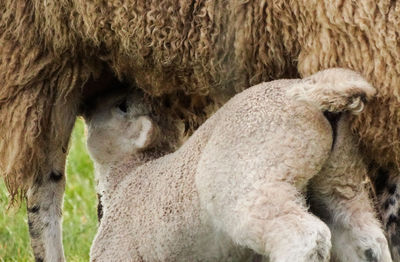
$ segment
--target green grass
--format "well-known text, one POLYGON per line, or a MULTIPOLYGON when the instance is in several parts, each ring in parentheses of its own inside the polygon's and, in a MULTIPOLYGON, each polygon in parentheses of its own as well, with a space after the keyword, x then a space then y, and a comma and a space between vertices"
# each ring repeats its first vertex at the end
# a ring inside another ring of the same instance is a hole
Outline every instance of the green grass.
MULTIPOLYGON (((85 142, 84 125, 82 120, 77 120, 73 133, 70 151, 68 156, 67 169, 67 178, 66 193, 64 198, 63 219, 63 242, 67 261, 88 261, 90 247, 97 228, 97 214, 96 212, 97 204, 92 163, 87 153, 85 142)), ((7 191, 2 180, 0 182, 0 261, 34 261, 30 246, 27 223, 25 203, 19 209, 15 209, 6 210, 8 201, 7 196, 7 191)))

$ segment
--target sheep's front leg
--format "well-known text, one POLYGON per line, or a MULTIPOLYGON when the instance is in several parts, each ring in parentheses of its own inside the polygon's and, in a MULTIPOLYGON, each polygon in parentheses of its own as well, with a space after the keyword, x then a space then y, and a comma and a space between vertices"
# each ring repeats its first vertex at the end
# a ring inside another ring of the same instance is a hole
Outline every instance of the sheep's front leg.
POLYGON ((62 206, 66 180, 65 173, 65 165, 68 148, 69 139, 76 117, 79 92, 73 92, 66 98, 54 103, 49 125, 46 136, 47 146, 43 149, 46 154, 44 163, 33 180, 27 194, 27 207, 29 231, 31 238, 31 243, 36 261, 56 262, 65 261, 62 242, 62 206))
POLYGON ((357 144, 351 133, 347 123, 342 117, 338 126, 337 139, 330 157, 319 174, 312 179, 309 188, 311 199, 311 206, 313 210, 323 218, 330 228, 332 235, 332 255, 335 261, 344 261, 387 262, 392 261, 389 250, 386 238, 378 220, 374 212, 374 207, 363 182, 366 177, 367 172, 357 147, 357 144))
POLYGON ((27 195, 27 207, 29 231, 31 239, 31 243, 36 261, 56 262, 65 261, 62 242, 62 208, 66 179, 64 169, 66 154, 67 142, 63 146, 58 148, 58 154, 52 153, 49 163, 53 166, 43 171, 42 175, 37 176, 28 190, 27 195))
POLYGON ((65 176, 62 170, 54 170, 41 177, 37 178, 29 189, 27 195, 27 207, 29 231, 31 239, 31 243, 36 261, 64 261, 64 256, 62 242, 62 233, 61 228, 62 224, 62 204, 65 185, 65 176))

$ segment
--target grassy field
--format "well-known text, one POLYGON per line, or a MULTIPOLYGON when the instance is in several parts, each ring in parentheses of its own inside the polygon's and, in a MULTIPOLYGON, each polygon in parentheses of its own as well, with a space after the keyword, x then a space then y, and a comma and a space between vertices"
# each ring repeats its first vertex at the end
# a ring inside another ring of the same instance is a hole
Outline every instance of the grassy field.
MULTIPOLYGON (((85 142, 84 129, 84 125, 82 120, 78 120, 73 131, 72 141, 67 164, 67 181, 66 192, 64 200, 63 217, 63 241, 67 261, 88 261, 90 246, 96 231, 97 225, 97 218, 96 207, 97 203, 95 191, 93 169, 92 163, 87 154, 85 142)), ((15 209, 6 210, 7 204, 7 193, 3 181, 0 182, 0 261, 34 261, 30 246, 27 224, 26 211, 25 204, 19 209, 15 209)))

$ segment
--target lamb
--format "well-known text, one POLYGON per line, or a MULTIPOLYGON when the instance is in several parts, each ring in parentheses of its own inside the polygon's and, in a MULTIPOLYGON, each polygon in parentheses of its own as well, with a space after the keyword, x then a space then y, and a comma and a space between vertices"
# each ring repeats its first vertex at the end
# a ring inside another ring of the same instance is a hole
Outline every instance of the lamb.
POLYGON ((85 115, 88 128, 88 148, 94 161, 105 212, 91 250, 91 261, 251 261, 256 253, 268 257, 270 261, 293 262, 329 261, 332 244, 332 257, 338 261, 392 261, 385 236, 375 215, 372 204, 362 182, 367 173, 355 138, 349 129, 349 116, 346 112, 331 124, 322 112, 330 112, 338 115, 345 111, 361 112, 365 100, 373 97, 375 91, 357 72, 341 69, 328 69, 301 80, 279 80, 254 86, 235 96, 211 117, 176 151, 171 154, 170 135, 161 136, 170 126, 163 115, 155 115, 137 91, 127 97, 123 92, 100 98, 96 106, 85 115), (318 203, 325 216, 325 223, 307 211, 304 194, 308 185, 314 202, 318 203))
POLYGON ((370 176, 375 182, 384 224, 389 233, 393 253, 399 262, 400 236, 397 198, 400 181, 400 145, 398 141, 400 129, 399 96, 400 67, 399 16, 400 2, 391 0, 341 1, 298 1, 268 0, 264 1, 214 0, 190 1, 165 0, 141 1, 137 0, 83 1, 66 0, 46 1, 5 0, 0 2, 0 175, 4 177, 13 201, 19 196, 27 196, 28 220, 34 253, 37 260, 64 261, 61 237, 61 211, 65 180, 64 167, 72 126, 82 104, 93 94, 100 93, 109 84, 106 80, 115 75, 121 80, 137 86, 151 96, 166 96, 166 105, 161 109, 169 112, 179 125, 187 127, 184 136, 188 136, 233 94, 257 83, 285 77, 307 76, 322 69, 333 67, 345 67, 358 71, 378 89, 377 95, 360 115, 352 117, 351 124, 363 148, 364 156, 370 167, 370 176))

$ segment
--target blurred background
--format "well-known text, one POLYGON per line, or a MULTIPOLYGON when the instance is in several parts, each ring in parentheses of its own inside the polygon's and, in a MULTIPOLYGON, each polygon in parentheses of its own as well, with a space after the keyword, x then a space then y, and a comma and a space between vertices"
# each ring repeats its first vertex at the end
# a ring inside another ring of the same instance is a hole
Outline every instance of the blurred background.
MULTIPOLYGON (((95 191, 95 186, 93 170, 93 165, 87 153, 86 144, 86 137, 84 123, 82 119, 78 119, 75 125, 70 145, 70 149, 67 161, 67 179, 63 210, 63 238, 64 250, 67 261, 89 261, 89 256, 90 246, 96 232, 97 226, 97 197, 95 191)), ((0 261, 35 261, 30 246, 25 203, 19 208, 11 208, 7 210, 8 202, 8 195, 3 180, 0 180, 0 261)))

